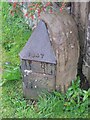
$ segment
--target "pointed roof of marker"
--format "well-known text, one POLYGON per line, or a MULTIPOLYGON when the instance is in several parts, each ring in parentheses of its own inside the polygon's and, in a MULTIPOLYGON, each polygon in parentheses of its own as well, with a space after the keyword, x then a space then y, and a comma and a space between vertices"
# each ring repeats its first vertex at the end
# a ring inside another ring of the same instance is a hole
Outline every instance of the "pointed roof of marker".
POLYGON ((45 23, 41 20, 38 24, 36 28, 33 32, 31 36, 26 44, 22 50, 19 54, 20 58, 22 59, 36 61, 50 63, 56 64, 56 59, 54 51, 52 46, 51 45, 47 29, 45 23))

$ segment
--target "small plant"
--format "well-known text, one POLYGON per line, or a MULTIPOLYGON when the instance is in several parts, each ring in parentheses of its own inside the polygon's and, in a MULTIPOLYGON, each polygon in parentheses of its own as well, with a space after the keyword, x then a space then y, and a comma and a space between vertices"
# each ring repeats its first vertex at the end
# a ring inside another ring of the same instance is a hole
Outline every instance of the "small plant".
POLYGON ((87 91, 81 89, 80 86, 80 79, 79 76, 75 82, 73 80, 72 82, 72 86, 67 90, 65 100, 65 104, 63 105, 65 105, 64 109, 66 110, 64 111, 71 111, 72 115, 74 112, 75 115, 80 116, 85 113, 89 114, 88 113, 88 106, 89 102, 88 104, 88 99, 90 96, 90 89, 87 91))
MULTIPOLYGON (((90 98, 90 88, 88 91, 82 90, 81 90, 79 86, 79 82, 76 80, 73 84, 68 90, 65 95, 59 92, 54 91, 53 93, 48 93, 48 92, 43 93, 43 95, 39 97, 38 101, 36 102, 31 103, 31 101, 30 100, 26 100, 23 98, 22 87, 22 81, 9 81, 3 85, 3 95, 2 99, 3 99, 2 103, 3 103, 2 113, 3 117, 10 118, 81 118, 88 118, 88 105, 90 104, 88 99, 90 98), (74 88, 79 89, 79 94, 78 92, 76 96, 76 92, 73 89, 73 85, 74 87, 74 88), (78 98, 78 96, 80 93, 80 98, 78 98), (71 96, 71 101, 70 99, 71 96)), ((80 79, 79 80, 80 82, 80 79)))
POLYGON ((20 72, 21 74, 20 70, 19 65, 16 65, 16 67, 11 65, 7 65, 9 66, 6 66, 4 71, 3 74, 2 78, 5 80, 20 80, 21 79, 21 75, 20 72))
POLYGON ((89 103, 88 99, 90 96, 90 89, 87 91, 81 89, 80 86, 80 79, 78 76, 76 81, 72 81, 72 83, 71 88, 70 86, 65 94, 63 94, 59 92, 54 91, 53 93, 45 93, 44 96, 39 98, 39 100, 34 108, 34 109, 36 113, 39 118, 88 118, 88 107, 89 103))
POLYGON ((32 19, 33 20, 36 16, 36 18, 41 16, 39 15, 43 12, 54 13, 54 12, 62 12, 62 10, 63 10, 65 6, 65 2, 61 2, 63 1, 61 0, 59 4, 60 4, 60 6, 59 11, 57 10, 59 9, 54 8, 53 3, 54 2, 29 2, 29 3, 25 5, 25 3, 24 2, 18 3, 20 2, 12 2, 11 5, 12 3, 12 8, 10 12, 13 17, 15 12, 16 13, 17 12, 18 14, 21 10, 23 13, 23 9, 22 8, 28 9, 27 10, 27 11, 25 15, 27 17, 32 19), (19 9, 20 8, 22 9, 19 9))
POLYGON ((42 12, 46 12, 50 14, 55 13, 62 13, 63 9, 65 9, 65 7, 66 3, 61 0, 59 4, 59 5, 57 10, 55 6, 54 8, 54 4, 56 3, 52 2, 38 2, 40 1, 36 2, 27 2, 29 3, 23 2, 10 2, 12 7, 11 6, 10 12, 11 16, 13 16, 17 13, 19 15, 23 16, 24 17, 26 22, 32 29, 35 28, 40 18, 40 16, 42 12))

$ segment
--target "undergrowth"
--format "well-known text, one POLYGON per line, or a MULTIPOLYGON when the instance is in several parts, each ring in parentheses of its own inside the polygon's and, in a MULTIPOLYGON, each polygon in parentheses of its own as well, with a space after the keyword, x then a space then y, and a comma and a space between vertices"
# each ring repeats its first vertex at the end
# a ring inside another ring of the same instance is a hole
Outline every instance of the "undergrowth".
POLYGON ((2 104, 0 104, 0 113, 1 113, 0 117, 5 118, 88 118, 89 116, 89 112, 88 114, 90 103, 89 104, 90 98, 90 89, 86 91, 87 90, 82 90, 80 87, 80 79, 78 76, 76 82, 72 81, 72 85, 69 88, 65 94, 55 91, 51 93, 44 93, 42 94, 44 95, 39 97, 37 102, 31 102, 30 100, 26 100, 23 96, 22 84, 20 70, 19 65, 20 67, 20 62, 18 54, 30 36, 32 32, 30 28, 28 26, 24 21, 22 17, 15 14, 15 16, 11 16, 9 12, 11 8, 11 6, 7 3, 3 2, 2 5, 2 36, 3 38, 1 42, 2 42, 2 50, 3 52, 2 57, 3 55, 2 62, 3 72, 2 81, 2 85, 1 83, 2 89, 2 104))
POLYGON ((90 97, 90 89, 87 91, 80 89, 80 79, 78 78, 74 83, 72 80, 72 86, 70 87, 69 88, 65 94, 61 94, 60 92, 53 91, 55 92, 49 93, 43 93, 43 95, 39 97, 37 102, 33 101, 32 103, 30 100, 26 100, 23 96, 22 87, 22 81, 9 81, 4 84, 3 83, 2 98, 2 105, 1 110, 2 108, 2 114, 1 114, 3 118, 88 118, 89 116, 88 110, 89 111, 88 105, 90 105, 89 100, 88 100, 90 97))
POLYGON ((16 13, 15 13, 13 17, 10 13, 11 8, 12 10, 12 6, 8 3, 3 2, 2 4, 1 2, 2 6, 2 42, 1 40, 2 46, 2 66, 4 71, 3 72, 3 77, 2 75, 3 81, 3 82, 7 80, 20 80, 21 77, 19 68, 20 64, 19 53, 20 52, 22 48, 25 44, 30 36, 32 32, 30 28, 28 26, 24 21, 23 17, 16 13))

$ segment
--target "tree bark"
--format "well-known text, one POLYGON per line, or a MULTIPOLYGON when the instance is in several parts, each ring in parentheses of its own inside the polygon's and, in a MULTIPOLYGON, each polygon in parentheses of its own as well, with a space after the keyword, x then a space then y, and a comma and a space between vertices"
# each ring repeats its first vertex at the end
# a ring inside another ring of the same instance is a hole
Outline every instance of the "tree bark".
POLYGON ((79 38, 80 48, 80 56, 78 68, 78 72, 81 78, 82 82, 82 87, 87 88, 90 86, 90 2, 75 2, 71 4, 72 14, 72 15, 76 22, 78 27, 79 38))

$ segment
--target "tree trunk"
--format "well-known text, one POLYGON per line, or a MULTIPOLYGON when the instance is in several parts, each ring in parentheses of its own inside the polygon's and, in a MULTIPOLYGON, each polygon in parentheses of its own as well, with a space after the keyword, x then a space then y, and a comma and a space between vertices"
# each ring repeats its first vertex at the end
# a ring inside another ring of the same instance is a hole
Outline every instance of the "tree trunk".
POLYGON ((89 87, 90 83, 90 2, 73 2, 75 3, 71 3, 71 5, 72 15, 76 22, 78 27, 79 38, 80 48, 80 56, 78 68, 78 72, 81 78, 83 85, 82 83, 82 87, 87 88, 89 87))

